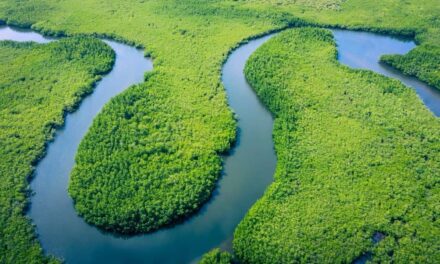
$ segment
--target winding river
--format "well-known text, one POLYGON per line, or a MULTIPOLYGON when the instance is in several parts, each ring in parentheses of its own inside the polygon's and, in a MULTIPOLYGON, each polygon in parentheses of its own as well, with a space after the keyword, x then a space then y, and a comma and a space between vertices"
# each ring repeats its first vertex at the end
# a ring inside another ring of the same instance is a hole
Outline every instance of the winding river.
MULTIPOLYGON (((271 115, 260 102, 244 78, 243 69, 246 61, 253 52, 273 35, 269 35, 249 42, 236 49, 230 56, 223 67, 222 81, 227 91, 230 106, 238 116, 239 135, 236 145, 229 155, 224 158, 224 172, 212 199, 202 207, 200 212, 181 224, 149 234, 130 237, 119 237, 103 232, 85 223, 76 213, 67 191, 68 180, 78 145, 95 116, 106 102, 132 84, 142 82, 144 72, 152 69, 152 62, 144 58, 142 51, 117 42, 105 40, 115 51, 117 55, 114 69, 100 81, 92 94, 84 99, 76 112, 67 115, 64 127, 57 132, 55 140, 48 145, 47 154, 37 165, 34 179, 31 183, 31 187, 35 194, 31 199, 31 206, 29 214, 35 224, 40 241, 45 251, 63 259, 68 263, 181 263, 195 262, 203 253, 216 246, 230 249, 233 232, 236 226, 251 206, 263 193, 267 186, 271 183, 276 164, 276 158, 273 147, 272 136, 273 119, 271 115)), ((379 54, 406 53, 415 46, 413 42, 367 33, 334 30, 341 62, 355 68, 366 68, 400 80, 415 89, 423 101, 433 113, 440 116, 440 92, 412 78, 408 78, 378 63, 379 54)), ((52 40, 33 32, 0 27, 0 39, 46 43, 52 40)))

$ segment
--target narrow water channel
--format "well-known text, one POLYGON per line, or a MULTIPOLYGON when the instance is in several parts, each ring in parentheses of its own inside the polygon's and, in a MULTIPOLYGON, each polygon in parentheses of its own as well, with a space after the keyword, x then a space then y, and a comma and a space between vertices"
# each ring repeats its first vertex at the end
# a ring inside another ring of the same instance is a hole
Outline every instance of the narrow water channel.
MULTIPOLYGON (((86 132, 94 117, 109 99, 131 85, 142 81, 143 73, 152 68, 151 62, 145 59, 142 52, 126 45, 111 41, 106 41, 115 51, 117 55, 115 67, 96 87, 94 93, 83 100, 78 111, 67 116, 65 126, 57 132, 54 142, 49 144, 46 157, 37 165, 35 178, 30 185, 35 194, 32 198, 29 215, 35 224, 40 241, 45 251, 63 259, 68 263, 187 263, 196 261, 202 254, 214 247, 229 248, 234 229, 252 205, 263 193, 267 186, 271 183, 276 164, 276 158, 273 147, 272 136, 273 119, 270 114, 260 102, 246 81, 243 72, 245 63, 251 54, 272 36, 266 36, 247 43, 234 51, 227 60, 223 68, 222 80, 227 92, 229 104, 238 117, 239 136, 236 145, 228 156, 224 157, 224 172, 212 199, 204 205, 199 213, 181 224, 149 234, 130 237, 117 237, 111 234, 103 233, 94 227, 87 224, 76 213, 67 191, 68 178, 74 162, 74 158, 79 142, 86 132)), ((380 50, 384 45, 374 45, 378 35, 364 33, 366 47, 352 52, 350 41, 352 36, 340 35, 345 32, 335 30, 341 62, 354 67, 369 67, 373 64, 377 64, 377 60, 367 60, 361 57, 366 49, 372 49, 384 54, 406 52, 414 46, 409 46, 404 49, 380 50), (348 57, 360 64, 352 63, 348 57)), ((29 40, 45 43, 51 41, 36 33, 23 31, 17 31, 4 26, 0 31, 0 38, 20 41, 29 40)), ((402 79, 408 78, 397 73, 393 78, 402 79)), ((398 45, 402 41, 394 40, 389 46, 398 45)), ((436 100, 433 104, 440 105, 440 96, 436 100)))

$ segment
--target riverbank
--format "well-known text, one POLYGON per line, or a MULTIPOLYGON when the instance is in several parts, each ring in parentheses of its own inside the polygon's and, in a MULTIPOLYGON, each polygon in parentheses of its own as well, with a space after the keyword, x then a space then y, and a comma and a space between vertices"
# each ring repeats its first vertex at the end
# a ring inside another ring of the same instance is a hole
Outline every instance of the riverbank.
MULTIPOLYGON (((208 154, 214 157, 210 167, 215 167, 214 180, 208 182, 208 188, 220 177, 219 155, 233 144, 235 135, 235 124, 226 102, 226 95, 220 80, 221 65, 231 48, 244 39, 277 28, 285 27, 292 20, 297 20, 296 16, 302 16, 306 20, 323 25, 344 25, 352 27, 360 26, 390 30, 408 27, 412 23, 416 23, 416 36, 419 42, 432 41, 434 34, 426 30, 435 24, 436 4, 428 0, 421 3, 412 0, 405 2, 409 9, 392 7, 393 1, 348 1, 340 6, 339 10, 316 9, 312 6, 294 5, 269 8, 259 3, 244 1, 211 1, 207 2, 193 1, 163 1, 159 3, 152 1, 133 2, 115 1, 110 2, 94 1, 66 1, 60 2, 40 0, 21 2, 18 8, 15 1, 5 1, 0 4, 0 17, 11 23, 18 22, 44 31, 63 32, 67 34, 104 34, 115 35, 146 47, 157 60, 157 68, 149 77, 148 83, 143 90, 155 90, 150 98, 166 98, 159 103, 164 105, 160 109, 142 109, 142 118, 132 118, 122 125, 138 127, 137 132, 143 131, 142 121, 149 123, 151 117, 158 127, 151 127, 151 136, 144 141, 154 141, 156 134, 165 135, 166 149, 173 149, 177 146, 178 150, 185 153, 197 153, 199 148, 209 148, 208 154), (182 130, 177 139, 169 135, 174 133, 176 127, 182 130), (283 12, 282 8, 289 8, 290 15, 283 12), (219 144, 214 146, 209 142, 215 142, 219 144), (156 117, 156 110, 161 113, 156 117)), ((178 168, 167 167, 163 175, 173 176, 176 170, 182 175, 192 170, 183 166, 178 168)), ((149 160, 153 171, 160 166, 164 159, 149 160)), ((123 143, 127 145, 138 143, 131 139, 123 143)), ((180 161, 180 156, 176 155, 171 163, 180 161)), ((108 115, 108 120, 113 120, 114 116, 108 115)), ((142 100, 136 100, 143 104, 142 100)))
POLYGON ((239 225, 234 236, 234 250, 240 260, 246 263, 318 262, 351 262, 369 251, 374 262, 404 262, 410 260, 421 262, 434 263, 439 260, 437 238, 440 231, 435 225, 435 205, 438 201, 435 192, 435 182, 432 176, 440 173, 439 138, 439 120, 428 111, 413 91, 398 82, 365 70, 353 70, 337 64, 335 43, 331 32, 320 29, 305 28, 284 31, 261 47, 250 59, 246 67, 246 77, 259 96, 275 116, 274 139, 278 159, 275 181, 239 225), (372 243, 375 233, 384 234, 379 242, 372 243))
MULTIPOLYGON (((269 37, 265 37, 256 41, 252 41, 236 50, 224 65, 224 85, 230 92, 230 105, 236 109, 239 115, 240 139, 236 144, 234 151, 225 159, 225 175, 220 182, 215 196, 198 215, 183 224, 160 233, 127 239, 101 233, 95 227, 87 225, 73 210, 71 200, 65 191, 77 146, 97 110, 107 96, 101 92, 111 92, 111 88, 107 87, 108 83, 119 85, 115 81, 108 80, 109 76, 105 78, 92 96, 82 103, 81 108, 66 120, 66 126, 58 132, 55 140, 49 147, 47 155, 37 166, 35 178, 30 185, 36 194, 32 197, 32 204, 30 215, 36 225, 41 243, 47 251, 68 261, 85 263, 89 260, 103 259, 107 262, 120 262, 129 255, 141 262, 147 259, 159 259, 163 262, 175 262, 186 258, 189 262, 194 257, 199 256, 211 247, 215 246, 229 239, 235 227, 248 209, 261 194, 271 181, 276 160, 274 155, 271 137, 272 118, 258 101, 251 88, 247 85, 243 73, 244 64, 250 54, 269 37), (102 251, 106 255, 91 257, 87 250, 95 251, 111 241, 114 247, 102 251), (182 253, 171 256, 164 253, 171 248, 182 248, 182 253), (227 220, 224 218, 225 208, 231 208, 231 213, 227 220), (257 176, 260 180, 249 189, 250 183, 257 176), (250 157, 249 152, 259 155, 250 157), (249 107, 253 108, 251 112, 246 111, 249 107), (127 253, 127 245, 132 245, 127 253), (263 124, 267 129, 260 129, 263 124), (87 240, 80 243, 81 238, 87 240), (190 239, 194 244, 187 243, 190 239), (115 253, 109 256, 108 252, 115 253), (255 163, 263 165, 258 167, 255 163), (243 109, 243 104, 248 107, 243 109)), ((119 58, 112 72, 118 71, 118 67, 138 67, 134 60, 126 61, 115 43, 110 43, 117 52, 119 58)), ((135 58, 143 60, 142 53, 137 53, 135 58)), ((26 32, 33 37, 39 37, 32 32, 26 32)))
POLYGON ((42 251, 29 222, 24 213, 28 205, 28 181, 33 175, 33 167, 45 154, 46 144, 53 139, 56 129, 62 127, 64 123, 64 116, 68 113, 74 111, 82 99, 89 94, 98 80, 111 69, 115 58, 112 49, 96 39, 88 38, 74 38, 43 45, 32 43, 0 42, 0 59, 1 63, 0 72, 1 79, 0 84, 2 88, 0 94, 2 122, 0 175, 1 179, 1 220, 2 224, 1 237, 0 262, 26 263, 28 259, 38 262, 52 261, 54 260, 43 256, 42 251))

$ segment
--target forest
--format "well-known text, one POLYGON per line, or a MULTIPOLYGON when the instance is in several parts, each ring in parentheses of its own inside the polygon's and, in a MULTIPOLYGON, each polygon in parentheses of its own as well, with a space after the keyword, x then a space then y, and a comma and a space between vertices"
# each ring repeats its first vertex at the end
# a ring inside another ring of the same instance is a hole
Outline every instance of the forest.
POLYGON ((439 60, 440 56, 440 49, 434 46, 428 44, 426 45, 422 45, 403 56, 399 55, 386 55, 381 58, 381 61, 399 70, 408 75, 417 77, 419 79, 440 90, 440 64, 439 60))
POLYGON ((234 237, 234 251, 243 263, 286 263, 290 262, 309 263, 351 263, 364 254, 371 254, 371 261, 378 263, 396 262, 437 263, 440 259, 438 244, 440 229, 438 225, 438 176, 440 172, 440 122, 422 104, 413 90, 407 88, 399 82, 365 70, 353 70, 339 64, 336 60, 336 47, 330 31, 316 28, 301 28, 283 32, 271 39, 254 53, 246 64, 245 73, 249 82, 263 102, 275 116, 274 139, 278 159, 274 182, 259 201, 253 207, 237 228, 234 237), (379 241, 373 242, 376 236, 382 237, 379 241))
POLYGON ((233 256, 229 253, 216 248, 207 253, 203 255, 202 259, 197 263, 201 264, 230 264, 234 262, 233 256))
MULTIPOLYGON (((0 0, 0 23, 25 27, 50 35, 65 36, 104 36, 145 48, 146 54, 154 58, 154 71, 146 76, 144 83, 130 88, 110 101, 96 119, 80 146, 69 187, 77 211, 88 222, 102 229, 127 234, 150 232, 193 215, 209 199, 222 172, 222 155, 227 153, 236 140, 236 120, 227 103, 227 97, 221 82, 221 67, 230 52, 240 44, 258 36, 292 27, 313 26, 343 28, 414 37, 420 46, 404 56, 384 56, 383 61, 438 88, 440 57, 440 7, 435 0, 369 0, 301 0, 297 1, 247 0, 236 1, 222 0, 83 1, 25 0, 0 0)), ((314 28, 286 32, 259 51, 247 67, 248 78, 260 97, 277 118, 274 134, 279 159, 275 182, 249 213, 237 230, 234 247, 240 260, 246 262, 282 261, 289 260, 316 262, 331 258, 345 263, 367 252, 374 252, 374 261, 402 260, 407 257, 419 257, 418 262, 439 256, 428 246, 435 234, 432 219, 419 219, 419 211, 435 212, 438 190, 435 180, 438 175, 438 122, 420 103, 413 92, 398 83, 365 71, 353 71, 338 65, 331 33, 314 28), (387 233, 386 238, 376 246, 371 246, 370 239, 374 232, 387 233), (326 221, 330 216, 345 222, 348 212, 354 216, 346 225, 326 221), (301 198, 316 199, 309 208, 301 198), (359 193, 352 195, 349 183, 354 184, 359 193), (334 198, 342 204, 335 209, 330 202, 334 198), (416 203, 427 194, 433 195, 423 203, 416 203), (326 239, 318 240, 320 231, 327 233, 326 239), (303 59, 300 65, 292 65, 292 60, 303 59), (359 137, 350 137, 348 131, 356 131, 359 137), (293 50, 287 50, 294 46, 310 57, 293 50), (286 230, 299 236, 286 237, 286 230), (305 214, 301 222, 294 214, 305 214), (424 253, 414 256, 415 249, 424 253), (379 175, 392 175, 383 180, 379 175), (348 243, 354 244, 349 248, 343 248, 348 243), (320 62, 319 56, 329 59, 320 62)), ((31 63, 2 63, 4 73, 0 93, 9 93, 23 109, 25 105, 43 105, 29 112, 14 110, 9 97, 1 101, 2 113, 7 113, 1 135, 5 153, 1 175, 1 220, 0 263, 40 263, 45 259, 40 246, 34 237, 35 230, 23 214, 28 197, 28 178, 36 162, 44 153, 44 142, 50 139, 55 128, 62 124, 63 113, 73 109, 103 73, 109 70, 114 58, 109 48, 89 38, 74 38, 43 46, 31 44, 1 44, 20 48, 8 48, 2 59, 19 60, 18 50, 37 50, 40 57, 56 46, 73 41, 94 46, 80 53, 100 55, 71 60, 76 53, 69 55, 69 63, 58 61, 43 66, 39 60, 31 63), (6 126, 18 122, 35 129, 13 129, 6 126), (20 95, 17 79, 32 92, 20 95), (10 64, 17 68, 16 74, 35 74, 14 79, 10 64), (13 133, 33 133, 28 140, 13 133), (60 96, 47 95, 58 89, 60 96)), ((211 259, 225 259, 214 252, 211 259)))
POLYGON ((0 263, 36 263, 45 261, 40 248, 28 219, 23 216, 27 205, 28 181, 32 176, 33 167, 44 154, 46 143, 51 140, 56 129, 62 126, 65 113, 73 111, 84 96, 92 91, 94 83, 99 80, 101 76, 111 69, 114 59, 114 54, 112 49, 101 41, 91 38, 81 37, 79 38, 69 38, 43 45, 32 43, 19 43, 8 41, 0 41, 0 123, 1 130, 0 139, 0 220, 1 225, 0 232, 1 241, 0 254, 0 263))
MULTIPOLYGON (((147 75, 145 83, 129 89, 112 100, 95 119, 91 128, 79 147, 69 187, 69 192, 74 200, 77 211, 88 222, 109 231, 125 234, 131 234, 152 231, 166 225, 170 225, 195 212, 209 199, 221 172, 221 154, 227 151, 235 139, 235 121, 231 112, 227 106, 225 92, 218 79, 221 62, 209 60, 211 50, 203 50, 191 57, 191 61, 187 61, 185 54, 193 47, 195 39, 202 38, 203 28, 175 29, 176 35, 187 35, 174 55, 182 60, 172 62, 169 67, 164 67, 166 57, 162 57, 153 52, 155 71, 147 75), (200 75, 200 69, 210 69, 207 75, 200 75), (194 68, 187 66, 195 61, 199 65, 194 68)), ((227 46, 225 41, 218 41, 214 38, 209 38, 213 49, 225 56, 227 49, 218 47, 227 46)), ((196 17, 191 23, 200 23, 203 18, 196 17)))

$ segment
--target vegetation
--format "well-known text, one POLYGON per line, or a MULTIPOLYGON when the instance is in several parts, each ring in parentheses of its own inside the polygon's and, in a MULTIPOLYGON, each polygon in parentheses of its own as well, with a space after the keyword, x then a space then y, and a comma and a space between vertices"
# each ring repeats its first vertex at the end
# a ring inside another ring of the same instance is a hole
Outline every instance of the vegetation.
POLYGON ((251 3, 252 6, 258 6, 261 4, 266 4, 279 7, 279 6, 289 8, 293 6, 310 9, 317 10, 340 10, 342 5, 346 0, 286 0, 282 1, 276 0, 246 0, 242 2, 251 3))
MULTIPOLYGON (((165 3, 151 8, 156 11, 150 22, 154 33, 139 31, 137 26, 124 26, 124 30, 132 34, 145 36, 146 44, 155 60, 155 71, 147 76, 147 82, 132 88, 110 101, 94 121, 92 126, 80 145, 76 158, 76 164, 71 176, 69 190, 79 214, 88 222, 106 230, 127 234, 152 231, 162 226, 176 222, 197 210, 210 196, 221 171, 221 159, 219 154, 229 149, 235 138, 235 122, 226 102, 225 92, 219 81, 221 64, 231 46, 240 41, 244 37, 277 25, 266 21, 256 24, 255 29, 239 21, 250 21, 254 13, 242 11, 231 12, 211 7, 195 7, 190 3, 176 4, 169 8, 165 3), (179 21, 178 25, 165 20, 168 16, 172 16, 179 21), (234 33, 225 31, 230 27, 235 27, 234 33), (164 48, 174 43, 170 50, 164 48), (217 18, 217 12, 221 12, 221 18, 217 18), (194 45, 202 45, 195 50, 194 45), (211 57, 220 58, 214 61, 211 57)), ((267 15, 267 19, 279 19, 279 15, 267 15)), ((145 15, 139 14, 138 19, 145 20, 145 15)))
POLYGON ((384 1, 378 0, 371 0, 367 1, 361 0, 319 0, 315 1, 307 0, 290 1, 262 0, 243 0, 244 7, 256 10, 270 9, 291 14, 308 22, 332 27, 372 31, 383 33, 414 37, 418 43, 422 44, 406 55, 386 57, 386 62, 410 75, 415 76, 435 87, 439 88, 440 34, 440 6, 437 0, 410 1, 388 0, 384 1))
POLYGON ((434 46, 427 44, 428 45, 423 45, 411 51, 406 55, 387 55, 382 57, 381 61, 398 69, 402 71, 408 75, 415 76, 420 79, 432 86, 440 90, 440 49, 434 46))
POLYGON ((56 128, 62 125, 64 112, 73 110, 83 96, 91 91, 94 83, 98 80, 100 75, 110 70, 114 59, 114 55, 112 49, 99 40, 88 38, 70 38, 44 45, 32 43, 17 43, 8 41, 0 42, 0 158, 0 263, 34 263, 54 261, 43 256, 39 245, 34 236, 34 232, 28 220, 24 215, 27 199, 28 178, 32 175, 33 166, 44 154, 45 143, 51 139, 56 128))
POLYGON ((205 254, 200 261, 199 264, 230 264, 234 263, 233 258, 231 254, 227 252, 222 252, 220 249, 216 248, 205 254))
POLYGON ((438 179, 440 172, 440 121, 433 116, 420 101, 413 90, 404 86, 399 82, 368 71, 354 70, 337 63, 335 45, 331 32, 327 30, 311 28, 302 28, 284 32, 270 40, 254 53, 246 65, 245 74, 251 85, 276 118, 274 128, 274 139, 278 159, 275 180, 263 196, 252 208, 236 230, 234 238, 234 251, 243 263, 327 263, 350 263, 358 257, 368 252, 372 253, 372 261, 383 263, 438 263, 440 259, 439 242, 440 230, 438 213, 440 198, 438 179), (384 238, 375 245, 373 238, 377 233, 384 234, 384 238))
POLYGON ((219 154, 229 148, 235 137, 235 124, 232 114, 227 106, 225 93, 220 82, 220 71, 222 63, 231 49, 244 40, 256 35, 290 26, 312 24, 370 30, 397 34, 414 35, 422 45, 429 44, 436 50, 440 45, 439 6, 436 0, 415 1, 377 0, 364 1, 360 0, 277 1, 273 0, 187 0, 183 1, 171 0, 82 1, 26 0, 0 0, 0 19, 15 25, 28 26, 45 33, 60 35, 85 34, 105 35, 145 47, 155 60, 155 68, 144 83, 128 90, 113 100, 98 117, 81 145, 69 190, 75 200, 78 211, 90 222, 103 228, 125 233, 150 231, 182 218, 195 211, 209 196, 220 174, 221 164, 219 154))

